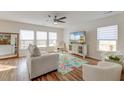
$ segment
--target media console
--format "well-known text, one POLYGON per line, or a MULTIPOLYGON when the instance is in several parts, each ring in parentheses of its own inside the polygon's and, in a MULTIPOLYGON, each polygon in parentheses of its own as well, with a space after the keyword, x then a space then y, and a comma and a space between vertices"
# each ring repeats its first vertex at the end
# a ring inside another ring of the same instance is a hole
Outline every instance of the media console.
POLYGON ((82 56, 83 56, 84 59, 87 54, 87 45, 85 44, 78 44, 74 43, 76 44, 69 44, 69 51, 74 54, 76 54, 82 56))

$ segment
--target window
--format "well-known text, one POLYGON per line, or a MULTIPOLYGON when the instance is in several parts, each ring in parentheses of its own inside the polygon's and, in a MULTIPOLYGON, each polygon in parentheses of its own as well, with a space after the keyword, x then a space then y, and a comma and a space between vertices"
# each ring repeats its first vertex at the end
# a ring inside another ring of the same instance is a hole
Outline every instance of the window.
POLYGON ((47 47, 47 32, 45 32, 37 31, 36 34, 36 41, 37 39, 36 43, 37 41, 37 46, 40 47, 47 47))
POLYGON ((118 26, 116 25, 112 25, 114 26, 110 26, 97 28, 97 34, 98 48, 99 51, 112 51, 110 52, 115 51, 116 51, 116 46, 117 48, 116 44, 117 46, 118 32, 118 26))
POLYGON ((34 31, 28 30, 21 30, 20 33, 20 38, 21 42, 20 40, 21 45, 21 49, 25 49, 28 48, 29 44, 34 44, 34 31))
POLYGON ((49 46, 56 46, 57 38, 57 33, 55 32, 49 32, 49 46))
POLYGON ((46 31, 42 32, 44 31, 39 31, 25 30, 20 30, 20 48, 23 49, 27 49, 30 43, 31 44, 35 44, 39 47, 45 47, 52 46, 56 46, 57 38, 57 32, 44 32, 46 31))

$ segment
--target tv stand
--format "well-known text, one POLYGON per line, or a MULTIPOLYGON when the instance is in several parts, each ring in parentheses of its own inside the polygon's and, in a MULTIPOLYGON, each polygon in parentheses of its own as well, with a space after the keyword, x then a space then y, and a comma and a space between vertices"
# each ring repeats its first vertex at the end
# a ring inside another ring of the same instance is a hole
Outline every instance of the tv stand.
POLYGON ((76 54, 82 56, 83 56, 84 59, 87 54, 87 45, 85 44, 79 44, 75 43, 73 44, 69 44, 69 51, 74 54, 76 54))

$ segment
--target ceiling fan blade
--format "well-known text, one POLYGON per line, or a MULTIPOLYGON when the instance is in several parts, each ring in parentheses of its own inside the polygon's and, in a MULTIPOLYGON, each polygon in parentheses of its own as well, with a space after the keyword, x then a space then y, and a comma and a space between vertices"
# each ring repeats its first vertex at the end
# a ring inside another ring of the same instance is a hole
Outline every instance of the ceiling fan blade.
POLYGON ((64 21, 60 21, 67 18, 65 17, 58 18, 57 16, 53 16, 49 15, 48 14, 49 20, 46 21, 49 22, 50 21, 56 23, 58 22, 63 23, 67 23, 64 21))
POLYGON ((65 21, 61 21, 57 20, 57 22, 66 23, 65 21))
POLYGON ((58 19, 57 20, 67 19, 65 18, 67 17, 62 17, 58 19))

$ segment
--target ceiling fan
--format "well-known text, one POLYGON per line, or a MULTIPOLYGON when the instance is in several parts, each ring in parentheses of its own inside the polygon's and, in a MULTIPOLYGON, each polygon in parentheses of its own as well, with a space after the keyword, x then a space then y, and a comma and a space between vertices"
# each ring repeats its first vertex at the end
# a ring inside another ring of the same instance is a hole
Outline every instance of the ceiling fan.
POLYGON ((57 18, 57 16, 52 17, 51 15, 48 15, 49 19, 51 19, 52 20, 54 24, 62 23, 66 23, 66 22, 62 20, 66 19, 65 15, 64 17, 57 18))

